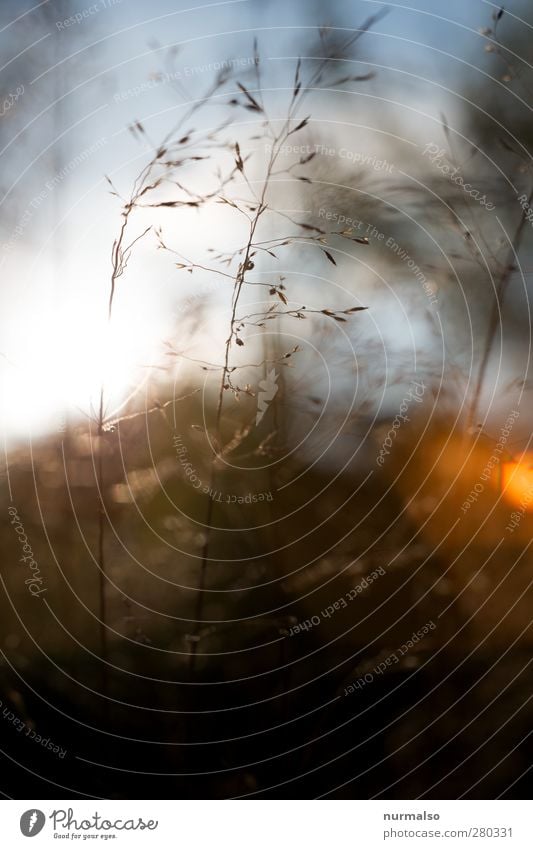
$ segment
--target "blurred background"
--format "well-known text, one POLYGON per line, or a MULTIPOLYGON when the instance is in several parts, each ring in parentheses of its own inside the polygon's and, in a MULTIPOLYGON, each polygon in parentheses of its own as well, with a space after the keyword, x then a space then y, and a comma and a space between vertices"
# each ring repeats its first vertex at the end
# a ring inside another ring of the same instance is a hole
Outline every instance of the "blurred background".
POLYGON ((1 67, 0 371, 3 449, 0 670, 2 794, 11 798, 203 798, 522 798, 530 786, 532 453, 531 430, 532 123, 531 14, 530 4, 450 3, 298 2, 236 0, 191 6, 129 0, 4 2, 0 11, 1 67))

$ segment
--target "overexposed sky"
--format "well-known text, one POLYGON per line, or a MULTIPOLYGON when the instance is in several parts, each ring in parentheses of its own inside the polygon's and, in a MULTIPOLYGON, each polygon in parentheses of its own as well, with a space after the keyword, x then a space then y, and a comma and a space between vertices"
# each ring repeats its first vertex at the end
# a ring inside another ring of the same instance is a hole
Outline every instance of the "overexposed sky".
MULTIPOLYGON (((327 23, 348 31, 383 7, 377 2, 292 3, 246 0, 194 5, 156 0, 149 4, 131 0, 51 1, 37 5, 5 2, 0 13, 0 39, 7 62, 2 71, 6 93, 25 90, 0 118, 0 155, 2 159, 2 196, 0 358, 3 398, 1 423, 9 438, 56 428, 66 407, 73 416, 94 406, 103 373, 115 404, 155 375, 148 367, 161 359, 161 342, 175 331, 180 302, 199 286, 223 305, 225 293, 211 290, 209 277, 198 274, 193 282, 177 276, 170 258, 154 251, 154 239, 142 243, 119 287, 112 332, 106 326, 111 247, 119 222, 119 204, 109 194, 104 174, 126 193, 147 152, 127 127, 139 119, 153 140, 160 139, 191 100, 203 93, 222 62, 232 59, 241 64, 238 78, 253 85, 252 46, 254 35, 258 37, 262 72, 273 110, 280 109, 286 89, 291 87, 296 57, 313 46, 317 25, 327 23)), ((455 93, 468 77, 477 82, 489 66, 477 28, 491 24, 492 3, 421 0, 411 3, 387 3, 390 11, 362 41, 352 73, 378 72, 375 81, 323 98, 310 127, 312 137, 333 145, 358 180, 368 166, 353 163, 339 152, 384 157, 394 148, 396 178, 422 144, 443 137, 439 114, 444 110, 451 127, 458 126, 465 104, 455 93)), ((394 357, 414 362, 434 345, 434 327, 422 296, 413 316, 411 296, 402 301, 401 281, 393 280, 394 299, 374 310, 373 329, 394 368, 394 357)), ((157 221, 196 256, 207 245, 222 249, 239 242, 234 222, 217 210, 206 214, 158 213, 157 221)), ((217 358, 224 334, 218 308, 201 337, 205 357, 217 358)), ((372 269, 383 270, 378 257, 368 251, 358 269, 361 298, 373 297, 372 269)), ((239 111, 235 131, 244 146, 252 131, 253 115, 239 111)), ((221 118, 227 93, 200 119, 205 128, 221 118)), ((368 192, 387 190, 388 175, 371 168, 368 192)), ((318 271, 310 257, 308 272, 318 271)), ((346 295, 355 290, 350 279, 346 295)))

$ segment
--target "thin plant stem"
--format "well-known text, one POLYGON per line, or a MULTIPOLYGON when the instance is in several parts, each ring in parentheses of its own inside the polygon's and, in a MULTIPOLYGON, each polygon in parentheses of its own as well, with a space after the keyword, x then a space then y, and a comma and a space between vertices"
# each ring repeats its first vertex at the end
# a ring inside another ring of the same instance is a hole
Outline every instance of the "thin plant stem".
POLYGON ((527 218, 527 211, 533 201, 533 189, 528 196, 527 206, 523 209, 522 214, 510 246, 506 263, 498 282, 489 318, 485 340, 479 369, 471 402, 467 416, 467 433, 473 428, 477 413, 496 332, 499 322, 505 296, 514 267, 515 259, 519 251, 527 218))
MULTIPOLYGON (((256 208, 255 213, 250 222, 250 229, 245 249, 240 252, 242 259, 234 279, 229 335, 226 340, 224 358, 219 387, 214 426, 215 456, 214 461, 211 465, 209 491, 213 491, 217 471, 216 464, 222 442, 221 437, 221 422, 225 389, 231 388, 230 373, 230 357, 236 326, 239 322, 237 315, 239 301, 249 267, 252 251, 257 247, 254 238, 262 214, 267 210, 266 197, 274 173, 274 167, 284 144, 290 135, 307 125, 309 118, 304 119, 295 127, 291 127, 291 122, 295 119, 295 115, 309 91, 320 82, 323 71, 331 58, 327 56, 319 62, 318 67, 310 76, 306 86, 302 86, 299 80, 300 60, 297 64, 293 92, 286 116, 278 133, 274 132, 271 123, 267 118, 267 126, 272 135, 273 141, 259 199, 252 190, 244 170, 242 159, 239 168, 246 184, 250 187, 256 208)), ((211 538, 211 523, 214 509, 213 500, 209 495, 206 513, 205 526, 205 537, 201 554, 200 573, 195 606, 195 615, 192 634, 188 635, 190 647, 189 658, 189 672, 191 676, 195 673, 200 630, 203 622, 208 563, 211 538)), ((367 19, 360 31, 346 42, 345 49, 358 39, 361 34, 369 28, 387 12, 383 11, 367 19)), ((262 94, 260 89, 258 93, 262 104, 262 94)), ((258 90, 261 82, 258 77, 258 90)), ((263 104, 260 110, 264 112, 263 104)))
MULTIPOLYGON (((130 219, 141 198, 152 189, 156 188, 157 182, 150 184, 150 179, 155 168, 160 162, 170 141, 180 129, 205 102, 209 100, 220 86, 222 81, 218 80, 209 89, 206 96, 193 104, 166 135, 161 144, 154 148, 153 155, 135 179, 129 199, 124 202, 121 225, 111 251, 111 271, 109 293, 107 308, 107 325, 111 324, 117 281, 124 274, 134 245, 151 230, 151 226, 129 243, 125 244, 130 219)), ((97 482, 99 501, 98 530, 98 540, 97 544, 99 576, 98 583, 100 651, 104 667, 102 679, 103 693, 107 696, 108 686, 108 673, 107 602, 106 593, 107 567, 105 553, 105 524, 106 520, 105 489, 103 462, 103 441, 106 428, 105 384, 103 379, 100 390, 100 398, 97 422, 98 450, 97 473, 97 482)), ((137 124, 139 130, 147 138, 144 128, 137 124)), ((185 205, 191 201, 184 201, 185 205)))
MULTIPOLYGON (((225 389, 229 370, 229 364, 239 301, 249 264, 251 251, 254 245, 254 237, 261 217, 267 208, 265 202, 274 166, 284 141, 290 133, 290 122, 294 109, 294 98, 288 116, 272 147, 256 212, 252 220, 243 258, 235 277, 229 333, 225 343, 224 362, 219 387, 216 411, 214 433, 216 444, 215 448, 217 456, 221 440, 220 429, 225 389)), ((213 511, 213 500, 209 495, 205 524, 205 537, 202 549, 199 581, 195 609, 195 618, 192 635, 190 635, 189 674, 194 675, 196 664, 199 632, 202 625, 204 611, 205 593, 213 511)), ((213 490, 217 471, 215 461, 211 465, 209 491, 213 490)))

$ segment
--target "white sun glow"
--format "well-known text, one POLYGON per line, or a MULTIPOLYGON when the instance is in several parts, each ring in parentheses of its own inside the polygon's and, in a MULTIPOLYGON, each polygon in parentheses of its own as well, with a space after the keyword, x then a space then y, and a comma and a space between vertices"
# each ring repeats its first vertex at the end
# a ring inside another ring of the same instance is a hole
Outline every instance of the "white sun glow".
POLYGON ((46 292, 32 292, 31 299, 11 302, 3 335, 1 369, 4 400, 1 416, 1 425, 8 438, 25 434, 36 435, 59 428, 66 413, 80 419, 98 410, 101 386, 105 385, 106 415, 113 415, 132 394, 141 391, 156 359, 161 326, 153 312, 137 298, 122 305, 109 324, 101 298, 90 295, 91 290, 89 286, 75 298, 60 304, 46 292))

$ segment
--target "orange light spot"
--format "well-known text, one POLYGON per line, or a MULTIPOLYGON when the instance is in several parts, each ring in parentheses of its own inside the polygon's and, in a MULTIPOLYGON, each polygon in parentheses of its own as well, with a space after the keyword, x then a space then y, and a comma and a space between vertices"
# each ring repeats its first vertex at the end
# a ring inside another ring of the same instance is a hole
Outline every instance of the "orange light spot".
POLYGON ((526 510, 533 511, 533 458, 529 457, 523 459, 519 462, 506 462, 501 464, 501 485, 504 496, 515 505, 522 507, 526 510))

